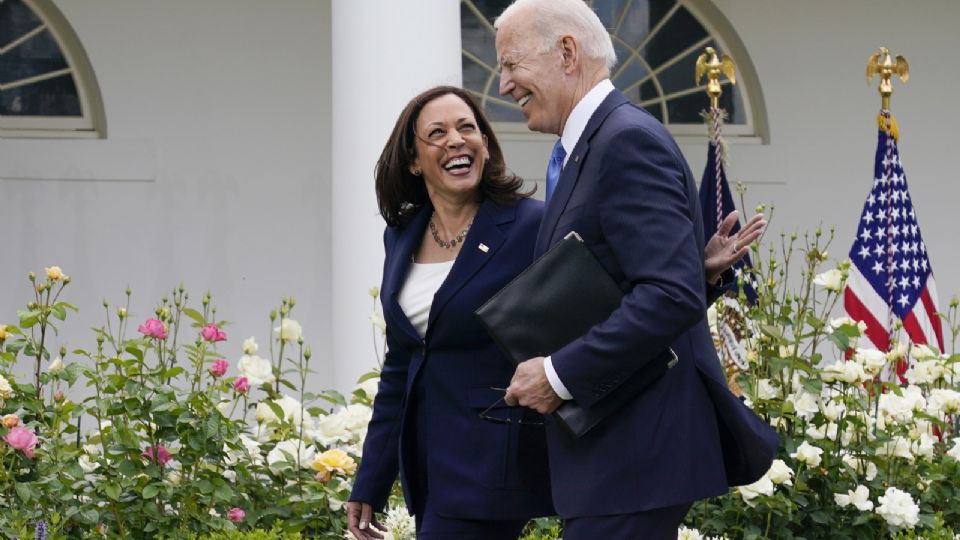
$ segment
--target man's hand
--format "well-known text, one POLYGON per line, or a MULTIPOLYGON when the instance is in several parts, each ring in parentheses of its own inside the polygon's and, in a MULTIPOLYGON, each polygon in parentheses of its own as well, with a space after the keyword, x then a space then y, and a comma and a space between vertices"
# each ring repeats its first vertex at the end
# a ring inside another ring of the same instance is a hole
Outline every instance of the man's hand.
POLYGON ((377 520, 370 504, 357 501, 349 501, 346 506, 348 519, 348 528, 357 540, 378 540, 384 538, 383 533, 387 532, 386 527, 377 520))
POLYGON ((537 357, 520 363, 517 367, 506 393, 504 400, 508 405, 513 406, 519 405, 527 407, 545 415, 554 412, 564 401, 555 393, 548 380, 543 365, 544 357, 537 357))
POLYGON ((761 236, 767 223, 763 218, 763 214, 755 214, 736 234, 730 235, 731 230, 738 220, 739 214, 735 209, 721 223, 717 231, 709 240, 705 248, 705 269, 707 281, 712 284, 716 283, 721 274, 732 266, 749 252, 749 245, 761 236))

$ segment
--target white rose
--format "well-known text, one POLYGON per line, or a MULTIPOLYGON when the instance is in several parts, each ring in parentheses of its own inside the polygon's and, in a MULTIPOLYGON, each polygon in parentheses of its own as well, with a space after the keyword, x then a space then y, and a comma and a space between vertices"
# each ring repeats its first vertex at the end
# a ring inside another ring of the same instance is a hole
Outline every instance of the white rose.
POLYGON ((258 403, 255 412, 255 417, 258 423, 274 423, 279 422, 279 419, 271 407, 269 406, 267 401, 262 401, 258 403))
POLYGON ((867 481, 872 481, 875 477, 878 471, 876 466, 873 462, 869 461, 864 458, 859 458, 850 454, 845 452, 842 456, 841 460, 859 474, 864 475, 867 481))
POLYGON ((96 462, 91 460, 90 456, 87 454, 82 454, 78 459, 78 463, 81 468, 84 472, 88 474, 94 472, 100 465, 96 462))
POLYGON ((752 507, 755 503, 754 499, 761 495, 769 496, 773 494, 774 490, 774 484, 768 475, 764 474, 758 481, 752 484, 744 486, 740 486, 737 488, 741 496, 746 503, 752 507))
POLYGON ((247 377, 248 381, 251 386, 258 386, 274 382, 275 378, 272 367, 269 361, 258 356, 254 355, 243 355, 238 362, 238 368, 242 376, 247 377))
POLYGON ((924 344, 913 345, 910 350, 910 356, 916 360, 926 360, 938 358, 939 354, 933 351, 931 348, 924 344))
POLYGON ((302 415, 302 408, 301 404, 298 400, 287 395, 283 395, 280 399, 275 401, 283 411, 285 421, 289 422, 298 430, 301 423, 302 415))
POLYGON ((87 444, 82 446, 83 451, 90 456, 99 456, 101 453, 101 449, 100 445, 94 444, 87 444))
POLYGON ((302 337, 302 328, 299 322, 295 320, 287 318, 281 320, 281 325, 273 329, 280 341, 299 341, 302 337))
POLYGON ((834 493, 835 502, 841 507, 845 507, 852 504, 860 510, 865 512, 873 509, 874 505, 869 499, 869 490, 866 486, 858 485, 855 490, 849 490, 846 494, 834 493))
POLYGON ((929 434, 923 433, 915 443, 911 447, 913 454, 918 458, 924 459, 928 461, 932 461, 934 456, 934 446, 936 442, 934 438, 929 434))
POLYGON ((396 540, 414 538, 416 534, 416 527, 414 517, 410 515, 405 506, 400 505, 389 509, 383 523, 396 540))
POLYGON ((956 460, 960 461, 960 438, 953 438, 953 445, 951 449, 945 454, 956 460))
POLYGON ((876 513, 883 517, 890 526, 896 528, 908 528, 912 529, 918 522, 919 507, 913 500, 910 494, 895 487, 888 487, 883 495, 878 498, 879 505, 876 509, 876 513))
POLYGON ((366 380, 361 383, 356 387, 361 390, 362 390, 368 399, 373 400, 376 395, 378 391, 380 381, 379 377, 375 377, 366 380))
POLYGON ((231 408, 232 402, 228 401, 220 401, 216 406, 216 408, 221 415, 225 418, 229 418, 231 412, 231 408))
POLYGON ((677 540, 703 540, 701 533, 696 529, 689 529, 685 526, 681 526, 678 531, 677 540))
POLYGON ((917 412, 925 410, 927 406, 927 404, 923 389, 918 386, 911 384, 902 390, 903 396, 912 410, 917 412))
POLYGON ((251 336, 243 341, 242 348, 243 354, 249 356, 253 356, 257 354, 258 350, 258 346, 256 342, 254 337, 251 336))
POLYGON ((911 449, 911 444, 909 440, 903 437, 897 436, 881 445, 876 450, 877 455, 888 457, 898 457, 903 458, 911 462, 914 461, 914 455, 911 449))
POLYGON ((802 389, 796 393, 791 395, 787 398, 794 406, 797 416, 807 420, 811 419, 819 410, 819 397, 802 389))
POLYGON ((58 356, 48 367, 48 372, 52 375, 56 375, 62 372, 65 367, 61 357, 58 356))
POLYGON ((10 398, 13 394, 13 390, 10 384, 7 379, 0 375, 0 398, 10 398))
POLYGON ((839 381, 848 384, 853 384, 869 380, 873 378, 866 374, 863 366, 858 362, 840 360, 823 368, 821 378, 826 382, 830 382, 839 381))
POLYGON ((845 404, 841 401, 836 401, 830 400, 822 404, 821 411, 825 418, 832 422, 837 420, 846 410, 845 404))
POLYGON ((807 464, 808 466, 815 467, 821 463, 821 456, 823 452, 821 448, 811 445, 805 441, 789 456, 794 458, 799 462, 807 464))
POLYGON ((822 287, 829 291, 840 292, 842 289, 845 278, 842 272, 837 269, 832 269, 818 275, 814 278, 813 283, 822 287))
POLYGON ((769 379, 760 379, 758 382, 757 398, 767 400, 779 398, 780 393, 779 388, 774 386, 769 379))
POLYGON ((891 350, 886 353, 887 359, 888 361, 893 362, 901 360, 906 358, 906 356, 909 351, 907 344, 899 342, 891 350))
POLYGON ((941 417, 940 413, 945 414, 954 414, 960 411, 960 392, 949 389, 932 389, 927 404, 927 412, 933 416, 941 417))
POLYGON ((872 374, 877 374, 887 365, 887 358, 885 353, 876 349, 857 348, 854 358, 863 365, 866 372, 872 374))
POLYGON ((945 372, 944 366, 936 359, 924 361, 918 361, 912 364, 904 375, 912 384, 930 384, 935 382, 943 376, 945 372))
POLYGON ((278 442, 276 446, 267 454, 267 461, 269 468, 275 472, 279 471, 281 463, 291 463, 300 468, 309 468, 315 457, 316 450, 314 446, 295 439, 289 439, 278 442))
POLYGON ((794 472, 783 460, 775 459, 772 464, 770 469, 767 473, 768 476, 773 483, 777 485, 785 485, 792 486, 792 479, 794 472))

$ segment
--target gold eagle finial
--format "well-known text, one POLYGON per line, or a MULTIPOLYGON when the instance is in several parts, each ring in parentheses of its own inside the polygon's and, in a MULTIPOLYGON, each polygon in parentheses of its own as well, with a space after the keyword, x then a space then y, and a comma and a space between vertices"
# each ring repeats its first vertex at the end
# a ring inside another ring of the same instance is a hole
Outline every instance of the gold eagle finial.
POLYGON ((699 85, 703 77, 706 75, 708 79, 707 86, 707 93, 711 100, 711 108, 718 108, 719 98, 722 93, 721 85, 719 80, 722 73, 730 80, 731 84, 736 84, 735 75, 735 71, 736 67, 733 59, 728 55, 724 54, 721 61, 714 49, 709 46, 705 48, 705 52, 699 56, 696 62, 695 77, 695 83, 699 85))
POLYGON ((893 90, 892 81, 892 77, 895 73, 904 84, 909 80, 909 66, 904 56, 898 55, 894 58, 888 49, 884 47, 881 47, 869 58, 866 71, 867 83, 870 83, 875 75, 879 75, 880 79, 879 92, 882 98, 882 110, 889 110, 890 100, 893 90))

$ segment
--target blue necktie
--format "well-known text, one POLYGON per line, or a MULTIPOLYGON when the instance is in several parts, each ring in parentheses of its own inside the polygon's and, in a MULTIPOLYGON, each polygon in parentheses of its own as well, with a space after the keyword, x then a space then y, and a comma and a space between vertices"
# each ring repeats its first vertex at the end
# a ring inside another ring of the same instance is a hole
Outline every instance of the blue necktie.
POLYGON ((545 199, 548 203, 554 192, 559 179, 566 153, 559 139, 554 146, 547 168, 546 179, 546 194, 545 199))

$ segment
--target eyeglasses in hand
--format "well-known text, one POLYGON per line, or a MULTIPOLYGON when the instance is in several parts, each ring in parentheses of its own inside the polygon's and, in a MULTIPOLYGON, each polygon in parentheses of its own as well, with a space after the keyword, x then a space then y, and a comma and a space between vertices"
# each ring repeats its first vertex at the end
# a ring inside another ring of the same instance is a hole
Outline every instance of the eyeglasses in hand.
MULTIPOLYGON (((504 397, 501 397, 483 411, 479 413, 479 417, 484 420, 493 422, 506 424, 515 423, 519 425, 534 425, 541 426, 545 423, 541 421, 530 421, 522 419, 516 420, 509 418, 503 418, 491 415, 490 412, 502 402, 504 401, 504 397)), ((490 387, 491 390, 506 392, 505 388, 490 387)))

